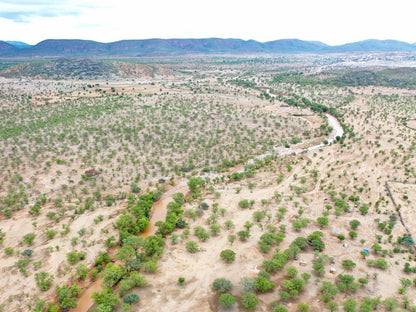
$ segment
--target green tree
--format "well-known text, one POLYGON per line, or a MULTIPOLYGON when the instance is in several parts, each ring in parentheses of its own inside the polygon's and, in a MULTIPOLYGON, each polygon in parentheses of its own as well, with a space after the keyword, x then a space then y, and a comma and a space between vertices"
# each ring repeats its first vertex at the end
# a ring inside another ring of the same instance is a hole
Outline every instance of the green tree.
POLYGON ((138 295, 134 293, 129 293, 131 294, 127 294, 123 299, 123 302, 129 304, 134 303, 139 301, 139 297, 138 295))
POLYGON ((250 292, 244 292, 241 298, 241 301, 244 307, 250 310, 255 310, 255 309, 259 302, 259 300, 256 295, 250 292))
POLYGON ((353 219, 355 220, 350 221, 350 223, 349 223, 352 229, 355 230, 357 229, 360 224, 361 224, 359 220, 353 219))
POLYGON ((393 311, 395 309, 399 307, 399 303, 398 303, 397 299, 390 297, 389 297, 384 300, 383 300, 382 304, 388 312, 389 311, 393 311))
POLYGON ((266 214, 262 211, 256 211, 254 212, 253 213, 253 219, 257 222, 259 222, 263 220, 266 216, 266 214))
POLYGON ((343 305, 343 308, 345 312, 356 312, 356 307, 358 303, 353 299, 351 298, 347 298, 343 305))
POLYGON ((376 254, 382 250, 382 247, 378 244, 374 244, 371 246, 371 250, 372 248, 374 252, 376 254))
POLYGON ((273 310, 273 312, 288 312, 287 308, 283 306, 276 306, 273 310))
POLYGON ((98 308, 98 311, 107 311, 111 312, 114 308, 120 304, 120 300, 117 295, 113 294, 113 290, 110 288, 106 288, 99 292, 94 292, 92 296, 98 308))
POLYGON ((363 204, 363 205, 359 207, 359 211, 360 211, 362 215, 366 215, 368 213, 369 209, 369 205, 367 204, 363 204))
POLYGON ((336 302, 330 301, 332 302, 328 302, 327 307, 327 309, 331 311, 331 312, 335 312, 339 310, 338 305, 336 302))
POLYGON ((356 267, 356 263, 351 260, 347 259, 346 259, 342 261, 342 265, 345 269, 350 270, 356 267))
POLYGON ((299 312, 308 312, 310 310, 310 306, 306 303, 303 302, 299 303, 297 307, 299 312))
POLYGON ((224 308, 228 308, 235 304, 236 302, 236 298, 230 294, 226 293, 222 294, 221 294, 219 298, 219 305, 224 308))
POLYGON ((377 258, 375 262, 375 266, 381 269, 387 269, 388 267, 388 262, 383 258, 377 258))
POLYGON ((238 206, 241 208, 248 208, 249 206, 249 201, 246 199, 239 201, 238 206))
POLYGON ((357 232, 353 231, 351 231, 347 234, 349 235, 351 239, 353 239, 357 237, 357 232))
POLYGON ((192 177, 189 179, 188 186, 191 192, 195 193, 199 193, 200 187, 204 185, 205 183, 205 181, 200 177, 192 177))
POLYGON ((88 268, 85 264, 81 263, 76 267, 76 273, 79 279, 85 279, 87 276, 88 272, 88 268))
POLYGON ((77 304, 78 299, 77 298, 81 292, 81 290, 78 286, 74 284, 71 288, 69 288, 65 285, 61 287, 57 286, 56 289, 58 298, 58 302, 60 306, 63 311, 67 311, 71 308, 75 308, 77 304))
POLYGON ((35 276, 36 283, 40 290, 45 291, 49 290, 53 282, 54 278, 54 276, 46 272, 42 271, 43 272, 36 273, 35 276))
POLYGON ((240 231, 238 232, 237 233, 237 234, 239 238, 241 241, 245 241, 250 237, 250 233, 247 231, 240 231))
POLYGON ((286 274, 287 275, 292 278, 296 277, 297 273, 298 275, 298 270, 293 266, 288 266, 285 268, 286 274))
POLYGON ((318 217, 317 220, 318 225, 322 228, 328 226, 329 224, 329 219, 326 217, 318 217))
POLYGON ((188 252, 193 253, 195 253, 199 251, 200 249, 198 243, 194 241, 189 241, 185 243, 185 248, 186 248, 188 252))
POLYGON ((322 293, 322 298, 324 302, 328 303, 332 299, 338 294, 338 289, 332 282, 324 280, 320 288, 320 292, 322 293))
POLYGON ((226 250, 221 251, 220 255, 221 259, 225 261, 226 262, 233 262, 235 259, 235 253, 234 251, 229 249, 224 249, 226 250))
POLYGON ((218 278, 214 280, 213 285, 213 289, 218 292, 220 293, 224 293, 229 291, 231 290, 233 286, 231 282, 231 281, 228 280, 224 278, 218 278))
POLYGON ((373 311, 373 307, 368 304, 364 302, 360 305, 360 312, 371 312, 373 311))
POLYGON ((122 278, 125 273, 125 271, 120 267, 111 263, 109 263, 106 267, 106 268, 101 274, 102 279, 103 277, 103 284, 109 287, 112 287, 122 278))
POLYGON ((36 234, 34 233, 29 233, 23 236, 23 243, 24 243, 29 246, 33 244, 34 239, 36 238, 36 234))
POLYGON ((270 282, 270 281, 263 277, 257 277, 254 281, 253 287, 255 291, 257 291, 263 293, 275 288, 276 285, 270 282))

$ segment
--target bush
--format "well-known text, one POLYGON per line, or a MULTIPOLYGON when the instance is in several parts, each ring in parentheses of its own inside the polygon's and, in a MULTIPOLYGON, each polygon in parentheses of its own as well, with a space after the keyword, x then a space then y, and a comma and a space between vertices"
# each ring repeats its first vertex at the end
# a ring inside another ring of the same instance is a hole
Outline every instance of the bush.
POLYGON ((247 231, 240 231, 238 232, 237 233, 237 234, 239 238, 241 241, 245 241, 250 237, 250 233, 247 231))
POLYGON ((308 312, 310 309, 309 305, 305 303, 301 302, 302 303, 299 303, 297 307, 299 312, 308 312))
POLYGON ((213 283, 213 289, 218 292, 223 293, 227 292, 231 290, 233 286, 231 282, 231 281, 228 280, 224 278, 217 278, 219 279, 215 279, 213 283))
POLYGON ((43 272, 36 273, 35 276, 36 283, 38 287, 39 287, 41 291, 45 291, 49 290, 51 286, 54 279, 54 276, 49 274, 49 273, 42 271, 43 272))
POLYGON ((253 286, 254 290, 262 293, 266 292, 274 288, 275 288, 276 285, 267 280, 267 279, 263 277, 259 277, 255 279, 254 282, 253 286))
POLYGON ((33 250, 29 249, 25 249, 22 253, 22 255, 26 257, 30 257, 33 253, 33 250))
POLYGON ((77 267, 76 269, 76 273, 78 277, 78 278, 83 279, 85 279, 86 278, 88 273, 88 269, 86 265, 84 263, 80 263, 77 267))
POLYGON ((378 268, 382 269, 386 269, 388 268, 388 264, 386 260, 383 258, 378 258, 377 260, 376 258, 375 266, 378 268))
POLYGON ((32 245, 35 238, 36 238, 36 234, 34 233, 29 233, 23 236, 23 243, 24 243, 30 246, 31 245, 32 245))
POLYGON ((221 259, 227 262, 233 262, 235 259, 235 253, 234 251, 229 249, 224 249, 226 250, 221 251, 220 255, 221 259))
POLYGON ((242 208, 248 208, 249 206, 249 201, 246 199, 242 200, 238 203, 238 205, 241 209, 242 208))
POLYGON ((350 223, 349 223, 352 229, 355 230, 357 229, 360 224, 361 224, 359 220, 353 219, 355 220, 350 221, 350 223))
POLYGON ((353 269, 356 265, 357 264, 352 261, 353 260, 346 259, 342 261, 342 265, 345 269, 349 270, 353 269))
POLYGON ((248 292, 244 292, 241 298, 241 301, 244 307, 250 310, 254 310, 258 304, 259 302, 259 300, 255 294, 248 292))
MULTIPOLYGON (((254 287, 254 279, 249 277, 242 277, 239 283, 239 284, 243 290, 243 291, 248 292, 249 292, 253 291, 254 287)), ((416 286, 416 281, 415 284, 416 286)))
POLYGON ((228 308, 232 306, 232 305, 236 303, 236 301, 235 297, 230 294, 226 293, 224 294, 222 294, 219 298, 219 305, 224 308, 228 308))
POLYGON ((67 311, 71 308, 75 308, 77 304, 77 299, 76 297, 81 293, 81 289, 75 284, 70 288, 69 288, 65 285, 61 287, 57 286, 56 289, 57 294, 58 298, 58 302, 60 306, 63 311, 67 311))
POLYGON ((134 303, 139 301, 139 297, 138 295, 134 293, 129 293, 131 294, 128 294, 124 297, 123 302, 127 304, 129 304, 134 303))
POLYGON ((69 252, 65 255, 67 256, 67 260, 70 264, 74 264, 79 261, 85 259, 86 253, 84 252, 78 252, 72 251, 74 252, 69 252))
POLYGON ((98 308, 98 311, 113 311, 113 307, 115 307, 119 305, 120 304, 120 300, 117 295, 113 294, 112 291, 113 291, 110 287, 99 292, 94 292, 92 296, 98 308))
POLYGON ((188 241, 187 243, 186 241, 185 248, 186 248, 188 252, 193 253, 195 253, 200 250, 200 249, 197 242, 193 241, 188 241))
POLYGON ((14 249, 11 247, 6 247, 5 250, 4 249, 6 255, 8 256, 12 256, 14 253, 14 249))

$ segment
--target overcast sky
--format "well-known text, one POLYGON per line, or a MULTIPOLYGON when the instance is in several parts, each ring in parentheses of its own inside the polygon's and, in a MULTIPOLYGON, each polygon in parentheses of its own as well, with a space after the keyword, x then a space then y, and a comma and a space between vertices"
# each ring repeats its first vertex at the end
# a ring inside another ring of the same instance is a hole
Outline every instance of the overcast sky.
POLYGON ((320 41, 332 45, 368 39, 395 39, 412 43, 416 42, 415 0, 273 0, 238 0, 212 0, 206 1, 186 0, 6 0, 0 0, 0 40, 15 40, 35 44, 46 39, 88 39, 105 42, 127 39, 167 38, 207 38, 211 37, 252 39, 264 42, 278 39, 291 38, 320 41))

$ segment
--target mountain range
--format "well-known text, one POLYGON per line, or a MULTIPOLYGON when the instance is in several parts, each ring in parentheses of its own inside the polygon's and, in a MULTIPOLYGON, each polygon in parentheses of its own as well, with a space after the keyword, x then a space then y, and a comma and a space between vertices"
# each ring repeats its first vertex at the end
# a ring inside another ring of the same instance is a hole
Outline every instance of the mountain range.
POLYGON ((53 57, 129 57, 152 56, 167 56, 193 54, 230 54, 234 55, 255 54, 283 54, 306 53, 331 53, 354 52, 416 52, 416 43, 412 44, 395 40, 380 40, 372 39, 340 45, 333 46, 317 41, 305 41, 297 39, 282 39, 263 43, 255 40, 208 38, 204 39, 155 39, 133 40, 124 40, 108 43, 103 43, 89 40, 67 39, 49 39, 32 46, 18 41, 0 41, 0 57, 48 58, 53 57))

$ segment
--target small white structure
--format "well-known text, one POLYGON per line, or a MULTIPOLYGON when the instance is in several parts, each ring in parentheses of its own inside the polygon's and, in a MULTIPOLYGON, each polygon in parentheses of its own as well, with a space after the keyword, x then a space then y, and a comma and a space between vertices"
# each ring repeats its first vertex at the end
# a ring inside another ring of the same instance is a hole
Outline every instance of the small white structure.
POLYGON ((340 232, 335 230, 331 232, 332 237, 333 236, 337 236, 340 235, 340 232))
POLYGON ((307 261, 303 260, 300 260, 299 265, 302 266, 306 266, 307 265, 307 261))
POLYGON ((335 272, 336 274, 336 268, 332 267, 330 269, 330 273, 334 274, 335 272))

